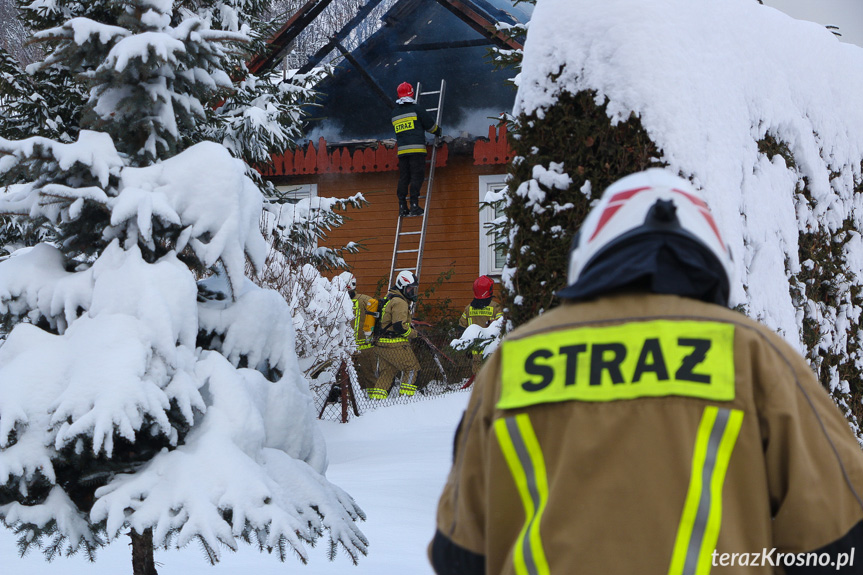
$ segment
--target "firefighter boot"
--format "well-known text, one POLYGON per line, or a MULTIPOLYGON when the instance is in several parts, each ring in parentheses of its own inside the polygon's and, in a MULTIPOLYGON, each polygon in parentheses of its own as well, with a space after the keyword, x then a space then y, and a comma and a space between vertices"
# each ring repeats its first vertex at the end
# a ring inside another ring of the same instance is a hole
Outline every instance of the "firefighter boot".
POLYGON ((424 211, 416 202, 412 202, 409 214, 408 215, 412 217, 419 216, 423 215, 424 211))
POLYGON ((410 215, 410 212, 408 208, 407 201, 400 198, 399 201, 399 217, 406 217, 410 215))

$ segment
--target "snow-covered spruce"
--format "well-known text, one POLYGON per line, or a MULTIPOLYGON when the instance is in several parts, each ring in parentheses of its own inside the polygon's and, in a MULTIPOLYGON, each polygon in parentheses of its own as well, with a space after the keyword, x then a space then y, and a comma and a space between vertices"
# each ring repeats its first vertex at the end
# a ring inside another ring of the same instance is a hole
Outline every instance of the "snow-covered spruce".
POLYGON ((241 540, 305 560, 305 545, 328 533, 333 554, 340 544, 355 561, 368 544, 355 523, 364 515, 350 497, 325 479, 326 450, 315 425, 310 393, 294 350, 295 334, 286 301, 275 293, 257 287, 244 276, 247 262, 255 272, 264 267, 268 246, 259 229, 264 197, 248 174, 248 165, 217 143, 191 144, 189 134, 206 121, 206 99, 216 97, 228 76, 221 67, 227 44, 242 40, 242 33, 211 32, 200 17, 174 18, 166 0, 98 0, 88 5, 106 21, 79 19, 63 22, 39 36, 59 43, 47 58, 55 66, 65 65, 91 84, 78 139, 67 143, 36 136, 19 141, 0 140, 0 212, 37 227, 50 240, 17 251, 0 263, 0 315, 14 325, 0 349, 0 518, 19 533, 21 550, 41 545, 49 557, 82 549, 91 555, 100 544, 128 531, 137 550, 152 532, 156 545, 170 547, 198 539, 215 562, 223 544, 233 549, 241 540), (196 280, 215 271, 218 277, 199 286, 196 280))
MULTIPOLYGON (((133 224, 142 241, 148 241, 152 218, 163 217, 188 229, 187 240, 203 262, 221 261, 226 271, 220 291, 227 297, 198 301, 195 277, 172 251, 151 264, 144 260, 135 242, 124 248, 116 238, 85 270, 69 272, 62 252, 45 244, 22 250, 0 263, 0 312, 28 320, 14 328, 0 351, 0 484, 4 485, 0 513, 8 525, 24 525, 34 534, 68 538, 68 547, 92 549, 124 529, 153 528, 159 545, 181 545, 199 537, 216 560, 221 542, 235 549, 239 538, 284 551, 292 547, 304 559, 303 541, 314 541, 325 529, 355 557, 365 551, 365 540, 353 522, 363 515, 348 495, 325 480, 326 452, 315 426, 311 396, 294 351, 295 336, 288 306, 280 294, 258 288, 242 276, 245 255, 262 264, 264 242, 259 230, 260 195, 244 174, 244 164, 215 144, 204 143, 151 168, 119 168, 117 197, 100 199, 115 216, 109 234, 133 224), (204 343, 219 340, 210 352, 195 345, 200 330, 204 343)), ((10 200, 40 211, 39 195, 18 191, 10 200)), ((94 171, 108 168, 90 159, 94 171)))

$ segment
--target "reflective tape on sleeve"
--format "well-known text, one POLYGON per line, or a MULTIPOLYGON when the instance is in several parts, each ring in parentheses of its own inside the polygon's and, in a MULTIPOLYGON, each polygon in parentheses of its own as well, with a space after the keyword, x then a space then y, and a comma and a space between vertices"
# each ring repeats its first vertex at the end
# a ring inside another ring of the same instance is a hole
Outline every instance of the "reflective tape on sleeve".
POLYGON ((722 508, 722 492, 732 453, 741 428, 744 414, 739 410, 709 406, 704 409, 694 444, 689 484, 671 558, 668 575, 708 575, 712 567, 711 556, 716 547, 721 526, 722 508))
POLYGON ((499 419, 494 422, 494 428, 497 439, 521 499, 525 515, 525 520, 514 546, 513 553, 514 566, 516 575, 549 575, 550 571, 542 542, 540 530, 541 519, 548 502, 548 479, 543 454, 537 437, 527 414, 520 414, 514 417, 499 419))

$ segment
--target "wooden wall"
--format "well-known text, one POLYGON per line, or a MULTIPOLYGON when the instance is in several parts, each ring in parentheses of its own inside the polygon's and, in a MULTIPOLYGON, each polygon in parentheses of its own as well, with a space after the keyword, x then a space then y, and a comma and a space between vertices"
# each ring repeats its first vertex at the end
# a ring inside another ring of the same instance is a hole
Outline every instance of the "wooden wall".
MULTIPOLYGON (((472 283, 479 274, 480 229, 479 224, 479 176, 506 173, 506 165, 476 165, 473 155, 449 154, 447 165, 436 169, 427 228, 427 234, 420 280, 421 293, 442 274, 452 270, 454 274, 438 288, 431 299, 438 301, 450 299, 452 312, 460 310, 472 300, 472 283)), ((337 173, 311 174, 274 178, 276 184, 318 184, 318 196, 344 198, 361 192, 368 203, 364 208, 347 210, 348 221, 341 227, 332 231, 326 243, 331 246, 341 246, 350 241, 363 243, 363 250, 346 258, 357 279, 359 292, 374 295, 379 281, 386 282, 391 264, 398 209, 396 193, 398 173, 394 171, 365 173, 337 173)), ((404 218, 402 231, 420 230, 422 218, 404 218)), ((415 248, 419 235, 405 238, 399 249, 415 248)), ((408 255, 410 268, 416 264, 415 254, 408 255)), ((399 259, 399 265, 406 268, 405 259, 399 259)))

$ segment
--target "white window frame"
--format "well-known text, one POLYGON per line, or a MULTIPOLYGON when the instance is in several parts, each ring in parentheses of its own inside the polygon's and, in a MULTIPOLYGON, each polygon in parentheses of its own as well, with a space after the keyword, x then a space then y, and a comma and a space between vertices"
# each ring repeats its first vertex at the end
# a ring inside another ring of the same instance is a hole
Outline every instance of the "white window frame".
MULTIPOLYGON (((486 206, 480 209, 479 220, 479 249, 480 275, 487 275, 492 277, 501 276, 503 269, 495 266, 496 259, 492 236, 488 235, 486 225, 496 219, 492 207, 486 206)), ((497 191, 506 186, 507 174, 479 176, 479 201, 483 202, 487 193, 491 191, 497 191)))
MULTIPOLYGON (((288 203, 295 204, 305 199, 309 199, 318 197, 318 188, 317 184, 294 184, 292 185, 279 185, 275 188, 283 193, 288 203)), ((317 249, 319 246, 318 240, 315 240, 313 248, 317 249)))
POLYGON ((303 199, 310 199, 318 196, 318 189, 317 184, 297 184, 293 185, 280 185, 275 188, 281 192, 286 192, 286 196, 289 202, 296 203, 303 199))

